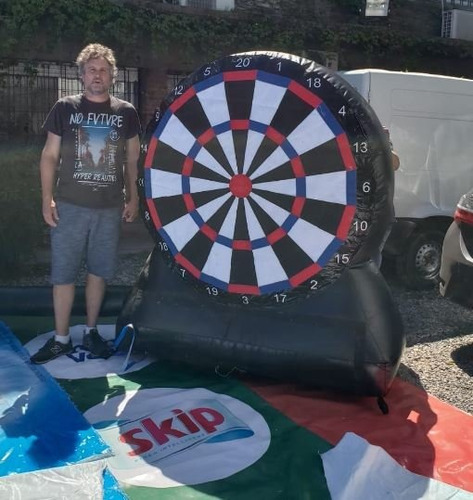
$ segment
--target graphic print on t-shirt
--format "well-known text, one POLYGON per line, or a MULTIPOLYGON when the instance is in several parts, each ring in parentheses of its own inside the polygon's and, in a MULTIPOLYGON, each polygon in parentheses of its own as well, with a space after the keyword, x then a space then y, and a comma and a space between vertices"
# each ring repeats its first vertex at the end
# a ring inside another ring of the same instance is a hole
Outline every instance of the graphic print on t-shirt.
POLYGON ((82 113, 71 114, 70 123, 77 125, 73 130, 75 134, 75 158, 73 178, 80 184, 93 185, 95 190, 117 182, 117 155, 120 136, 119 129, 123 123, 123 117, 115 114, 89 112, 85 118, 82 113))

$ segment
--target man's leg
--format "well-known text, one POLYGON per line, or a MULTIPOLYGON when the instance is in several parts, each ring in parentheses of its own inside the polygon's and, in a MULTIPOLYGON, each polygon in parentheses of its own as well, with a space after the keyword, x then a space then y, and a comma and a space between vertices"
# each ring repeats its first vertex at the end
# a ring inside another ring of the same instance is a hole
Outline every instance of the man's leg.
POLYGON ((110 209, 98 209, 94 210, 88 241, 87 252, 87 264, 88 272, 86 288, 87 327, 84 332, 83 346, 95 356, 106 358, 113 354, 107 342, 98 333, 97 324, 106 289, 106 282, 112 278, 115 270, 121 221, 121 207, 110 209))
POLYGON ((85 289, 86 299, 87 326, 91 328, 97 326, 98 318, 105 294, 106 284, 104 279, 91 273, 87 275, 86 291, 85 289))
POLYGON ((92 273, 88 273, 86 287, 86 301, 87 323, 83 338, 83 344, 84 348, 90 351, 93 355, 104 358, 110 357, 113 353, 107 342, 102 338, 98 332, 97 327, 98 318, 105 294, 106 284, 104 279, 92 273))
POLYGON ((74 300, 75 290, 75 284, 60 284, 62 285, 55 284, 53 287, 53 298, 56 335, 65 336, 69 334, 69 326, 71 313, 74 300))
POLYGON ((96 209, 93 213, 88 241, 87 252, 87 265, 88 271, 86 289, 87 327, 95 327, 97 323, 105 292, 107 282, 114 276, 117 259, 118 246, 121 224, 121 207, 107 209, 96 209))
POLYGON ((41 364, 53 360, 59 356, 71 353, 73 348, 69 333, 69 326, 72 307, 74 299, 75 289, 74 284, 53 284, 53 300, 55 323, 55 334, 34 354, 30 358, 31 362, 35 364, 41 364))
POLYGON ((51 229, 51 282, 53 286, 53 300, 55 324, 55 334, 30 358, 32 363, 38 364, 45 363, 62 355, 72 353, 73 347, 69 332, 70 318, 74 300, 75 290, 75 282, 80 265, 83 251, 87 238, 87 215, 83 208, 58 201, 56 205, 60 219, 57 226, 51 229))
POLYGON ((59 217, 58 225, 51 229, 51 281, 53 285, 53 299, 56 328, 56 335, 64 336, 69 334, 70 319, 75 293, 75 283, 80 267, 85 246, 87 241, 88 227, 90 218, 87 211, 82 207, 58 201, 57 206, 59 217))

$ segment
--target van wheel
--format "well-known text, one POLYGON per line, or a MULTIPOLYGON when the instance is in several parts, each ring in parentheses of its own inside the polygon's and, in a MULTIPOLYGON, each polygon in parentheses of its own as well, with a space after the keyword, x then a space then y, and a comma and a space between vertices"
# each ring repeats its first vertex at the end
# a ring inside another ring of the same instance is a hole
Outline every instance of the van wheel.
POLYGON ((409 242, 403 255, 398 256, 396 260, 397 273, 407 287, 416 290, 427 289, 432 288, 438 284, 441 261, 441 254, 444 235, 441 231, 431 230, 422 233, 418 233, 413 236, 409 242))

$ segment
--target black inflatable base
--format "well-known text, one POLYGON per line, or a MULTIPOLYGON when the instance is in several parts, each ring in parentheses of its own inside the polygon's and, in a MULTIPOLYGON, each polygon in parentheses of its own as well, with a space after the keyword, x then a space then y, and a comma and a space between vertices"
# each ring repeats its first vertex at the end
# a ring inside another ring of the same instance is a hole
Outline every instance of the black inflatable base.
MULTIPOLYGON (((16 287, 0 287, 0 315, 11 316, 53 316, 52 286, 18 286, 16 287)), ((105 297, 101 311, 101 316, 119 316, 124 302, 131 289, 129 286, 109 286, 106 291, 105 297)), ((77 286, 72 314, 77 315, 85 315, 85 286, 77 286)))
POLYGON ((398 368, 405 343, 401 317, 383 277, 373 263, 368 262, 355 268, 347 269, 335 283, 310 296, 276 307, 257 307, 219 303, 192 288, 175 274, 164 262, 159 252, 155 249, 142 272, 136 286, 131 292, 117 321, 117 332, 127 323, 133 323, 137 332, 137 346, 146 349, 162 359, 175 360, 218 371, 223 374, 239 371, 286 381, 292 381, 326 389, 336 389, 359 395, 382 396, 387 393, 398 368))

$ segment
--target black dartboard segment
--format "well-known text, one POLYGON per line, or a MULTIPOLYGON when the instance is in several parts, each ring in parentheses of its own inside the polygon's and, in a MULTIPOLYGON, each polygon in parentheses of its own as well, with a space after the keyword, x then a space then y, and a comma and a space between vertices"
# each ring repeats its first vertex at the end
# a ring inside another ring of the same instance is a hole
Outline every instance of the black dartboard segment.
POLYGON ((144 193, 147 215, 163 243, 162 247, 183 272, 191 275, 195 282, 227 294, 249 297, 292 291, 304 287, 309 291, 316 289, 336 278, 363 241, 362 222, 370 223, 370 198, 373 189, 369 161, 362 176, 357 176, 357 155, 369 150, 369 144, 352 108, 346 90, 338 91, 324 76, 325 69, 308 61, 282 54, 254 53, 228 57, 203 67, 182 82, 166 100, 148 145, 144 168, 144 193), (363 213, 363 220, 356 220, 359 207, 363 213))

